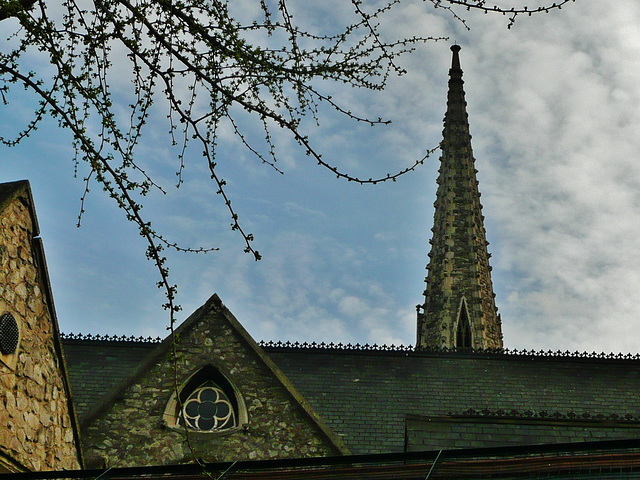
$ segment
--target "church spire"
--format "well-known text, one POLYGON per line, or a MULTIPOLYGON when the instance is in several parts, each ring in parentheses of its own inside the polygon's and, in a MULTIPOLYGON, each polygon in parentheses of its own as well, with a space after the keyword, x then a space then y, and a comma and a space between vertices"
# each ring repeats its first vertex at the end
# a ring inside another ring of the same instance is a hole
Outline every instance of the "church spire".
POLYGON ((453 54, 442 142, 437 194, 435 204, 433 235, 429 256, 424 305, 418 307, 417 338, 417 347, 451 347, 482 349, 502 347, 501 321, 495 306, 485 231, 472 149, 459 55, 460 46, 455 45, 451 47, 453 54))

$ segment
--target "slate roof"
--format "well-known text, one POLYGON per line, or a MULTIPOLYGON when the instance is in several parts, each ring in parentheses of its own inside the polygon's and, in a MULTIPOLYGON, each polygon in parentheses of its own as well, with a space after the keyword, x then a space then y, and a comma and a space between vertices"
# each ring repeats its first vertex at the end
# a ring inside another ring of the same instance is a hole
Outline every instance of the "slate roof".
POLYGON ((158 346, 158 342, 146 341, 118 340, 93 340, 77 339, 66 337, 63 341, 66 362, 68 367, 68 374, 72 387, 72 395, 80 423, 100 404, 102 400, 124 380, 132 375, 150 353, 158 346))
MULTIPOLYGON (((404 451, 406 438, 410 449, 458 448, 464 447, 622 438, 640 438, 640 359, 598 358, 551 355, 521 355, 494 353, 416 352, 400 350, 363 350, 322 348, 264 347, 265 351, 320 416, 354 454, 362 454, 404 451)), ((81 421, 95 403, 134 370, 158 343, 81 340, 64 339, 64 345, 74 395, 81 421)))
MULTIPOLYGON (((590 438, 640 438, 640 360, 630 360, 573 357, 472 353, 430 353, 317 349, 266 348, 267 352, 309 402, 354 452, 359 454, 403 451, 405 444, 406 415, 419 417, 428 424, 448 422, 441 443, 421 443, 425 449, 532 443, 543 443, 546 438, 570 425, 581 425, 581 430, 556 441, 581 441, 590 438), (526 422, 545 427, 537 436, 534 430, 518 439, 515 434, 526 422), (505 421, 511 423, 511 429, 501 428, 505 421), (621 422, 615 419, 627 415, 627 420, 621 422)), ((435 440, 437 430, 432 426, 428 440, 435 440)))

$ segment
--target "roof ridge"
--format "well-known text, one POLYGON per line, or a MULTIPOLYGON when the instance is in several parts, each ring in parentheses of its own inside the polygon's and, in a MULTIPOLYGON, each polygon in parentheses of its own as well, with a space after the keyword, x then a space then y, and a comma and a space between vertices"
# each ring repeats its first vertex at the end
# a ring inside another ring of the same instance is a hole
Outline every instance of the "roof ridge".
POLYGON ((261 348, 291 350, 315 350, 361 352, 377 352, 427 354, 457 354, 507 356, 511 357, 520 356, 528 356, 548 358, 610 359, 615 360, 640 360, 640 353, 609 352, 556 350, 514 349, 505 348, 499 349, 482 349, 447 347, 415 347, 411 345, 399 345, 346 343, 342 343, 274 341, 263 341, 258 342, 261 348))
POLYGON ((60 338, 65 341, 71 340, 86 341, 115 342, 129 342, 142 343, 159 344, 164 340, 160 337, 142 336, 109 334, 73 333, 63 333, 60 334, 60 338))
MULTIPOLYGON (((512 356, 527 356, 547 358, 570 358, 624 360, 640 360, 640 353, 609 352, 556 350, 544 350, 508 348, 498 349, 482 349, 447 347, 416 347, 412 345, 396 344, 369 344, 333 342, 313 342, 261 340, 256 343, 262 348, 289 350, 315 350, 359 352, 377 352, 427 354, 454 354, 512 356)), ((117 343, 132 343, 156 345, 164 342, 161 337, 107 334, 60 333, 61 340, 65 341, 117 343)))

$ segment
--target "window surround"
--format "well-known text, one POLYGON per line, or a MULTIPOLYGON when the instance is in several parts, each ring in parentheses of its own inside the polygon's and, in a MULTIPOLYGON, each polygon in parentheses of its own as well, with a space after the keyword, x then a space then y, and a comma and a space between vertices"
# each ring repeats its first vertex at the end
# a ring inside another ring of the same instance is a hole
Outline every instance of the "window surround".
POLYGON ((456 339, 455 346, 458 348, 472 348, 473 345, 472 340, 472 331, 465 297, 461 301, 458 317, 456 328, 456 339))
POLYGON ((188 399, 199 390, 208 389, 213 385, 222 391, 226 396, 233 409, 233 414, 235 418, 235 425, 227 428, 204 430, 190 427, 187 421, 187 427, 190 432, 194 433, 212 435, 225 435, 243 429, 248 422, 247 410, 243 399, 238 390, 219 369, 209 364, 199 368, 193 373, 178 388, 180 402, 174 390, 164 411, 163 421, 166 426, 173 429, 184 429, 185 425, 181 411, 188 399))

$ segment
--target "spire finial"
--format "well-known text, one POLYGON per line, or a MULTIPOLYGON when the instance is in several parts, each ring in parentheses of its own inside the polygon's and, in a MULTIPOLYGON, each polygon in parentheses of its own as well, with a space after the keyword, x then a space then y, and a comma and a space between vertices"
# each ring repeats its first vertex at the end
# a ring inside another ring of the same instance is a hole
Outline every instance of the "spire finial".
POLYGON ((450 47, 450 48, 453 53, 452 58, 452 64, 451 69, 454 70, 461 70, 459 56, 459 52, 461 49, 460 45, 455 44, 450 47))

